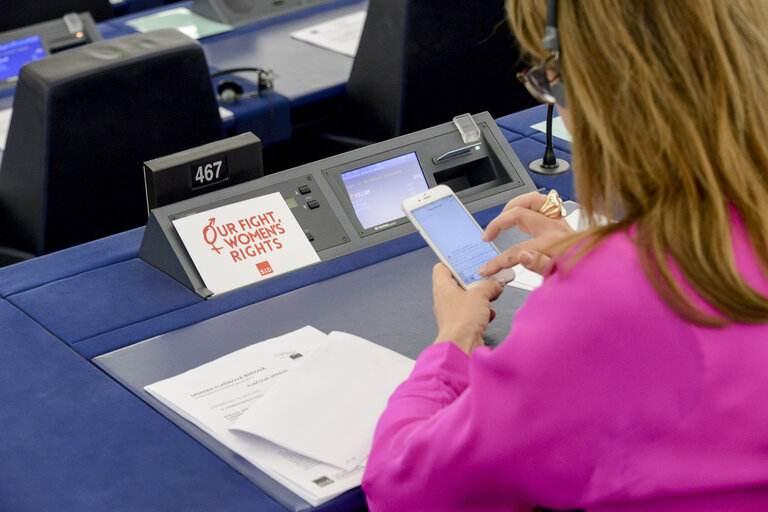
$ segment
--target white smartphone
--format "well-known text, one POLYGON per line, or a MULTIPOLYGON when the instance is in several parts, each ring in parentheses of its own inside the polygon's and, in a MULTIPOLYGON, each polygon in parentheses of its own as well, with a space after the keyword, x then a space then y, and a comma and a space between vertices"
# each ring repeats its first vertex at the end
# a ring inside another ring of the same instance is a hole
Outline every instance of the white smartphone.
MULTIPOLYGON (((445 185, 439 185, 426 191, 403 200, 401 207, 408 218, 415 226, 443 263, 449 268, 457 282, 464 288, 468 289, 486 279, 475 272, 485 263, 500 254, 495 245, 481 239, 483 231, 450 188, 445 185)), ((507 283, 515 278, 514 270, 508 268, 491 277, 507 283)))

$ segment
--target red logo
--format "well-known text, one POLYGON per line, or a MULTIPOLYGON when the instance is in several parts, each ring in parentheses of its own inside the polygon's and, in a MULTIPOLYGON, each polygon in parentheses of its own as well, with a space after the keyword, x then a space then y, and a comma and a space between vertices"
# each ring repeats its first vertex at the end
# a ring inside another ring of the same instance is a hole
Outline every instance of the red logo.
POLYGON ((217 239, 218 235, 215 227, 214 226, 215 221, 215 217, 209 219, 209 224, 204 227, 202 233, 205 242, 211 246, 211 250, 217 252, 215 253, 220 254, 222 247, 216 247, 215 243, 217 239))
POLYGON ((264 261, 256 264, 261 276, 264 276, 273 273, 273 270, 271 266, 268 261, 264 261))

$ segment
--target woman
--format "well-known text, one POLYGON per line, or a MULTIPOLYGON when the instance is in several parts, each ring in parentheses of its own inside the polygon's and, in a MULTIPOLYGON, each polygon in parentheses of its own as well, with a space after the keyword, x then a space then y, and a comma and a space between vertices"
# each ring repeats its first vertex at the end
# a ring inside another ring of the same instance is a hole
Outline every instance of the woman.
POLYGON ((765 206, 768 195, 768 31, 768 4, 765 0, 581 1, 508 0, 507 9, 514 33, 545 75, 528 73, 529 86, 543 98, 555 95, 571 131, 577 196, 588 219, 597 213, 616 221, 570 235, 563 222, 536 213, 544 198, 533 194, 513 200, 486 229, 487 240, 516 224, 536 237, 493 260, 482 270, 485 276, 520 261, 548 276, 517 313, 509 336, 496 350, 483 347, 482 333, 492 315, 490 304, 502 287, 491 281, 466 293, 453 282, 446 268, 437 264, 433 276, 438 338, 419 358, 411 376, 395 391, 378 425, 363 484, 371 511, 523 511, 536 505, 554 509, 645 511, 768 510, 768 217, 765 206), (559 30, 559 39, 544 38, 548 2, 559 30))

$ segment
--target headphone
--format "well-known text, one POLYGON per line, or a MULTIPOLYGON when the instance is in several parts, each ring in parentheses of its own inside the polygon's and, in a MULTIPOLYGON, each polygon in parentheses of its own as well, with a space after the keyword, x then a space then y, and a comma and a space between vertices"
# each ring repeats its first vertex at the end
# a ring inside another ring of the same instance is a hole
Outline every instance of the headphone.
POLYGON ((224 75, 246 72, 252 72, 257 74, 257 79, 256 83, 257 87, 256 91, 245 92, 243 86, 235 80, 227 79, 221 80, 216 84, 216 88, 218 95, 218 100, 225 105, 231 105, 236 103, 241 100, 261 96, 265 90, 269 90, 273 89, 274 79, 274 72, 270 69, 261 68, 255 67, 243 67, 220 70, 211 74, 211 78, 215 78, 224 75))
MULTIPOLYGON (((542 40, 542 47, 552 52, 555 65, 559 68, 560 46, 559 34, 557 26, 557 19, 558 5, 557 0, 548 0, 547 5, 547 23, 545 27, 545 34, 542 40)), ((562 79, 554 84, 550 84, 551 92, 559 106, 566 107, 566 99, 565 86, 562 79)))

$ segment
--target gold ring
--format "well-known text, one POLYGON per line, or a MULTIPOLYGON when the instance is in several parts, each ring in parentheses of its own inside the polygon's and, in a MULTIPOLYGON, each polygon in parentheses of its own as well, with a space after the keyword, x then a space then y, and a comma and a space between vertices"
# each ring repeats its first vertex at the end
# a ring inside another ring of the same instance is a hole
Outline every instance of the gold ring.
POLYGON ((556 190, 552 189, 547 195, 545 202, 538 211, 540 213, 552 219, 559 219, 566 216, 567 213, 563 204, 563 202, 556 190))

